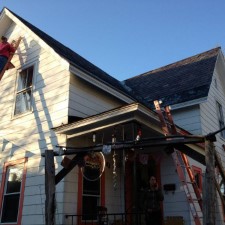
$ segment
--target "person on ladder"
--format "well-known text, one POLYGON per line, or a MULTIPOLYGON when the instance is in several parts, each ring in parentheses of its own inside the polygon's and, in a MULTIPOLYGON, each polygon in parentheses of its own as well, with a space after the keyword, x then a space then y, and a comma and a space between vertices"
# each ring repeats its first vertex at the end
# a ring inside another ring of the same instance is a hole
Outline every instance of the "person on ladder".
POLYGON ((11 53, 12 55, 15 51, 15 48, 9 43, 8 42, 7 38, 3 36, 1 37, 0 50, 0 73, 1 73, 5 66, 10 55, 11 53))

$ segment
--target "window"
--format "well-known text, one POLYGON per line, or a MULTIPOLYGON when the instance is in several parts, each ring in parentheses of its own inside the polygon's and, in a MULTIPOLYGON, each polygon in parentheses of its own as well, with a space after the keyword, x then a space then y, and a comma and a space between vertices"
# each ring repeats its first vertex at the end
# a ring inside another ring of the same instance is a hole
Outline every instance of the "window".
POLYGON ((83 220, 84 225, 88 221, 92 222, 98 219, 97 215, 99 206, 104 206, 105 202, 105 183, 104 164, 105 166, 104 156, 100 153, 95 153, 89 155, 85 160, 85 166, 81 168, 79 173, 78 192, 78 202, 77 213, 83 217, 78 220, 81 225, 83 220))
POLYGON ((12 162, 9 162, 5 163, 3 170, 1 189, 0 209, 1 213, 1 223, 20 224, 21 222, 22 211, 23 199, 24 187, 25 183, 26 167, 27 158, 23 159, 12 162))
POLYGON ((217 79, 215 77, 214 82, 216 90, 218 87, 217 83, 217 79))
MULTIPOLYGON (((218 116, 219 124, 219 129, 221 129, 225 127, 224 121, 223 110, 222 105, 218 102, 216 102, 218 116)), ((225 130, 221 131, 221 135, 224 139, 225 137, 225 130)))
POLYGON ((194 166, 192 166, 192 170, 194 175, 195 181, 200 191, 201 193, 202 191, 202 169, 198 167, 194 166))
POLYGON ((82 214, 84 215, 82 219, 85 220, 96 220, 97 218, 97 206, 101 205, 100 204, 100 178, 96 179, 94 178, 99 177, 100 173, 99 169, 87 167, 85 167, 83 179, 83 186, 82 205, 82 214), (86 178, 91 178, 90 180, 86 178), (92 214, 94 215, 89 215, 92 214))
POLYGON ((18 84, 16 94, 16 98, 14 114, 15 115, 21 114, 31 110, 32 94, 32 84, 34 69, 34 67, 33 66, 23 70, 19 73, 18 80, 18 84))

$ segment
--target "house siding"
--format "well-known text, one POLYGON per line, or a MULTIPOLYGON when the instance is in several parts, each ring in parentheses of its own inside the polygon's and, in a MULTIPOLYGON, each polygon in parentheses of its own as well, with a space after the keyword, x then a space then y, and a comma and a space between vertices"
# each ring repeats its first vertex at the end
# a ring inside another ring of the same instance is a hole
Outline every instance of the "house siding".
POLYGON ((172 111, 173 118, 175 123, 182 128, 190 132, 190 133, 198 135, 201 134, 201 125, 200 114, 200 110, 198 105, 194 105, 192 106, 175 110, 172 111))
MULTIPOLYGON (((220 129, 218 119, 217 109, 216 106, 216 102, 218 102, 222 105, 223 109, 223 115, 225 115, 225 89, 223 84, 223 80, 225 75, 225 70, 224 61, 220 58, 219 58, 216 65, 216 68, 213 75, 207 102, 203 104, 201 104, 201 119, 203 134, 207 134, 211 132, 214 132, 220 129), (217 85, 215 85, 215 78, 216 80, 217 85)), ((225 165, 225 157, 224 150, 221 146, 225 144, 225 140, 219 132, 216 136, 217 141, 215 142, 214 143, 216 151, 221 159, 223 165, 225 165)), ((220 199, 218 195, 217 202, 217 219, 218 217, 217 223, 219 224, 224 222, 224 219, 222 211, 222 204, 220 199)), ((218 181, 220 181, 220 177, 217 177, 218 181)))
POLYGON ((114 97, 92 85, 83 80, 78 77, 77 78, 75 73, 71 75, 70 86, 69 111, 69 115, 71 116, 75 116, 83 118, 90 116, 95 115, 108 110, 121 106, 125 103, 118 99, 114 97))
MULTIPOLYGON (((17 39, 19 35, 23 37, 18 49, 19 54, 14 56, 12 62, 16 68, 5 72, 0 84, 2 92, 0 103, 1 110, 0 113, 1 118, 0 123, 0 147, 1 151, 0 158, 0 166, 6 162, 28 157, 26 180, 25 186, 22 219, 22 224, 45 224, 45 193, 44 158, 40 155, 47 149, 54 149, 57 144, 65 144, 65 135, 56 136, 51 128, 68 122, 68 111, 69 85, 70 73, 62 64, 57 56, 41 43, 42 41, 24 27, 12 23, 6 34, 10 36, 9 40, 17 39), (15 98, 15 94, 17 82, 18 70, 23 69, 34 64, 35 70, 33 80, 33 94, 32 111, 17 116, 13 116, 15 98)), ((57 213, 56 220, 57 224, 61 224, 63 208, 63 199, 62 195, 64 188, 62 183, 56 186, 57 208, 57 213)), ((63 159, 59 158, 55 159, 56 173, 61 169, 60 162, 63 159)), ((3 165, 0 168, 0 178, 2 174, 3 165)))

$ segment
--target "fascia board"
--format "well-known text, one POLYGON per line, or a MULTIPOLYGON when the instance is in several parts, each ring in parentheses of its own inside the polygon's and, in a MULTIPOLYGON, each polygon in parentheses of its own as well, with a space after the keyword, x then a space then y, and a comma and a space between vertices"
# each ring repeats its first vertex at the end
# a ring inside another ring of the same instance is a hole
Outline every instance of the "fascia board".
MULTIPOLYGON (((139 115, 144 115, 149 118, 149 122, 150 120, 156 123, 158 122, 158 117, 150 110, 137 103, 134 103, 129 105, 115 109, 93 116, 87 118, 74 123, 62 126, 63 127, 54 128, 52 129, 58 133, 67 133, 71 130, 75 129, 79 129, 79 128, 96 124, 97 122, 99 123, 102 121, 107 121, 112 120, 113 122, 109 124, 106 122, 101 128, 101 130, 103 126, 105 127, 114 125, 119 123, 126 122, 136 119, 137 119, 141 116, 139 115), (114 122, 114 118, 119 118, 116 122, 116 119, 114 122)), ((90 129, 87 131, 90 132, 90 129)))
POLYGON ((172 105, 170 106, 171 110, 179 109, 191 106, 196 105, 203 103, 207 101, 207 96, 202 98, 201 98, 190 101, 185 102, 177 104, 172 105))

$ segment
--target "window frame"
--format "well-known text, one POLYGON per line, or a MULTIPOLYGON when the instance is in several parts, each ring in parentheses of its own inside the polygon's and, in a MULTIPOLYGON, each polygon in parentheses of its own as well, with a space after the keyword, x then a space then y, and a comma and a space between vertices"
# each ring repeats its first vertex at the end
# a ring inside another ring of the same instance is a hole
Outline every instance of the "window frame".
POLYGON ((31 63, 31 64, 25 66, 21 68, 17 71, 17 77, 16 81, 14 99, 15 97, 13 111, 12 113, 13 117, 18 117, 26 114, 32 112, 33 108, 33 97, 34 83, 35 75, 36 65, 35 63, 31 63), (21 113, 16 113, 16 101, 18 94, 24 93, 24 92, 28 93, 26 92, 30 91, 30 109, 25 111, 21 113), (17 90, 19 85, 19 79, 21 75, 22 71, 27 70, 32 67, 33 67, 33 73, 31 86, 30 86, 26 88, 20 89, 22 90, 17 90))
POLYGON ((9 225, 21 225, 22 215, 23 204, 24 198, 25 183, 27 170, 27 163, 28 159, 26 156, 25 158, 12 161, 5 162, 3 168, 2 179, 1 183, 0 196, 0 224, 9 225), (23 164, 22 180, 21 182, 20 193, 18 210, 17 221, 15 222, 6 222, 2 223, 1 220, 3 208, 3 202, 5 191, 7 179, 7 175, 8 169, 9 167, 13 167, 19 164, 23 164))
MULTIPOLYGON (((225 126, 225 122, 224 117, 223 108, 222 104, 218 101, 216 101, 216 106, 217 114, 219 129, 221 129, 225 126)), ((224 138, 225 138, 225 130, 224 130, 220 132, 221 137, 224 138)))
MULTIPOLYGON (((79 167, 78 178, 78 185, 77 200, 78 198, 77 205, 77 213, 78 215, 82 215, 83 203, 83 179, 86 179, 84 178, 83 177, 82 168, 79 167)), ((105 170, 102 175, 99 179, 100 179, 100 196, 99 203, 101 206, 105 206, 105 170)), ((78 217, 78 224, 86 224, 92 223, 92 220, 90 220, 90 223, 87 219, 86 223, 84 223, 84 220, 82 220, 82 217, 78 217)))

